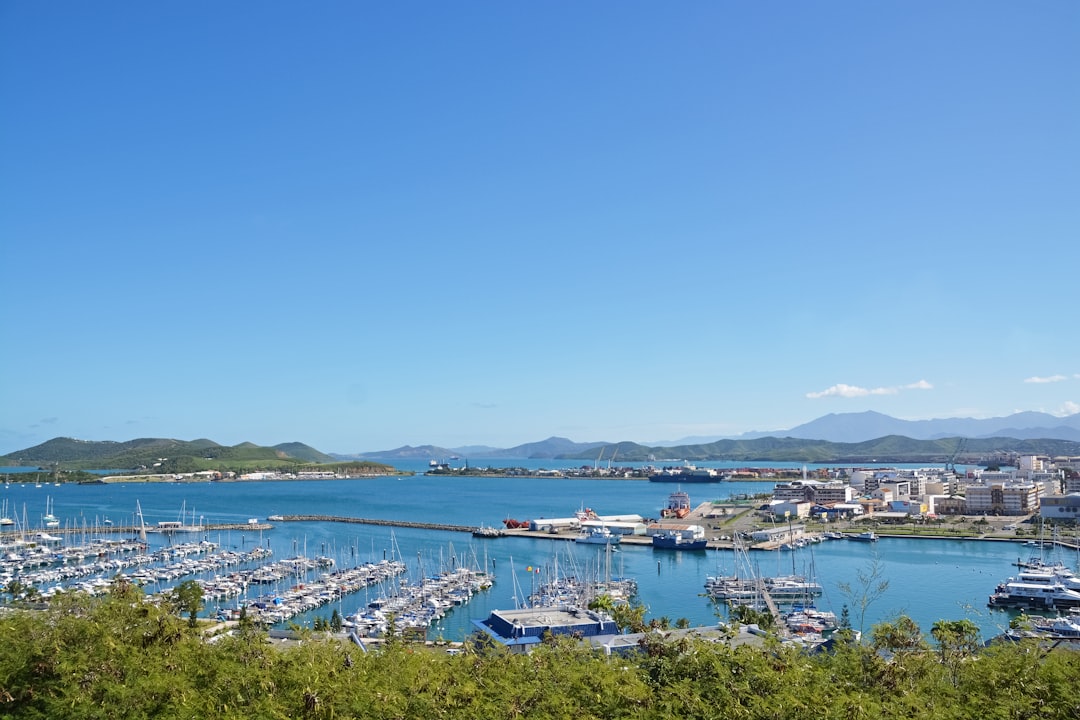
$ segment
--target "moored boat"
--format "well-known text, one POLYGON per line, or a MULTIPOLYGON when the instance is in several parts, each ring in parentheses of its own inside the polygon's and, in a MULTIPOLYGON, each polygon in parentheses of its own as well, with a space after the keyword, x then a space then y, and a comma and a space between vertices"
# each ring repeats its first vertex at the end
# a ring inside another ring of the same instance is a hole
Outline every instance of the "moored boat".
POLYGON ((621 537, 617 534, 613 533, 603 525, 583 528, 582 532, 574 539, 579 543, 596 544, 607 544, 614 545, 620 543, 621 537))
POLYGON ((685 518, 691 511, 691 506, 688 493, 680 489, 669 494, 667 507, 661 511, 661 517, 681 519, 685 518))
POLYGON ((1034 608, 1045 609, 1080 608, 1080 580, 1073 576, 1053 572, 1025 571, 1001 583, 989 597, 988 606, 998 608, 1034 608))
POLYGON ((684 466, 672 468, 667 467, 649 476, 649 481, 654 482, 704 483, 720 482, 724 477, 715 470, 707 468, 698 468, 689 464, 684 466))
POLYGON ((667 549, 687 551, 699 550, 703 550, 707 548, 707 539, 703 537, 699 538, 687 538, 680 532, 676 530, 668 530, 652 535, 652 547, 660 549, 667 549))

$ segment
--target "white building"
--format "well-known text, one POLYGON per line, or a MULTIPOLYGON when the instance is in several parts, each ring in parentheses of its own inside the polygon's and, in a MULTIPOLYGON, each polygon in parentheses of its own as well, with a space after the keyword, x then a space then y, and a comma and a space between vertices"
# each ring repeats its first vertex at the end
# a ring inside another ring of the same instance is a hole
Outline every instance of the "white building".
POLYGON ((911 490, 911 484, 909 480, 896 479, 888 482, 883 482, 879 484, 879 489, 889 491, 892 496, 892 500, 907 500, 911 498, 913 494, 911 490))
POLYGON ((814 503, 808 501, 799 500, 795 501, 775 501, 769 504, 769 510, 778 520, 790 518, 805 518, 809 516, 811 508, 813 507, 814 503))
POLYGON ((1014 482, 1017 478, 1017 471, 1013 470, 1004 471, 976 470, 976 481, 983 484, 1014 482))
POLYGON ((791 541, 802 537, 805 533, 805 526, 800 524, 790 526, 786 523, 782 524, 778 523, 774 527, 757 530, 751 533, 751 539, 755 542, 782 542, 791 541))
POLYGON ((1009 483, 975 484, 969 485, 966 490, 966 514, 973 515, 987 514, 1006 515, 1024 515, 1032 513, 1038 509, 1041 486, 1030 483, 1013 482, 1009 483))
POLYGON ((850 502, 856 495, 855 488, 840 482, 825 482, 810 480, 802 480, 789 483, 776 485, 773 492, 774 500, 795 502, 806 501, 821 504, 839 502, 850 502))
POLYGON ((1018 460, 1018 470, 1023 477, 1030 477, 1031 473, 1042 472, 1049 469, 1050 462, 1050 458, 1041 456, 1031 455, 1021 455, 1018 460))

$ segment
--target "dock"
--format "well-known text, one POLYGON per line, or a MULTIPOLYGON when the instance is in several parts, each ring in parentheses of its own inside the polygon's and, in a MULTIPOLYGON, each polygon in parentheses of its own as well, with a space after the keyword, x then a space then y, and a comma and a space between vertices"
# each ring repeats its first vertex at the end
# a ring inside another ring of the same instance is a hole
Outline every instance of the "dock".
POLYGON ((361 524, 394 527, 400 527, 457 532, 471 532, 477 528, 473 526, 466 526, 450 524, 363 518, 322 515, 275 515, 268 518, 274 522, 327 522, 361 524))

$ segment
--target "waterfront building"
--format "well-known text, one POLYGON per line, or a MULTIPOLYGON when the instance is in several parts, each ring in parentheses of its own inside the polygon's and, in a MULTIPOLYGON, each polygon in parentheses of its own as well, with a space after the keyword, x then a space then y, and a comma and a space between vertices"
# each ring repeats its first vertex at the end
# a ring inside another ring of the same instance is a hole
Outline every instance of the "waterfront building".
POLYGON ((781 542, 790 542, 805 536, 805 526, 801 524, 792 525, 784 524, 778 524, 772 527, 756 530, 751 533, 751 538, 755 543, 770 542, 780 543, 781 542))
POLYGON ((808 501, 774 501, 768 505, 768 512, 778 519, 785 518, 804 518, 809 517, 812 508, 814 504, 808 501))
POLYGON ((935 515, 961 515, 965 514, 967 506, 966 499, 962 496, 953 495, 945 496, 931 495, 926 497, 928 501, 929 513, 935 515))
POLYGON ((972 515, 990 514, 1001 515, 1027 515, 1038 509, 1041 486, 1032 483, 1012 482, 1010 483, 972 484, 966 488, 965 514, 972 515))
POLYGON ((617 636, 619 631, 615 621, 604 613, 573 607, 540 607, 511 610, 493 610, 486 620, 473 620, 473 625, 486 636, 515 653, 527 653, 542 642, 545 635, 569 635, 594 640, 602 636, 617 636))
POLYGON ((908 516, 915 515, 921 515, 928 512, 928 505, 918 500, 906 499, 899 499, 891 501, 889 507, 889 512, 896 513, 901 513, 908 516))
POLYGON ((587 521, 581 522, 581 530, 586 531, 598 530, 605 528, 613 534, 618 535, 642 535, 646 534, 646 525, 640 519, 635 521, 614 520, 610 521, 605 520, 587 521))
POLYGON ((577 517, 569 517, 567 518, 541 518, 529 521, 529 530, 541 532, 555 532, 579 529, 581 522, 577 517))
POLYGON ((1044 519, 1052 519, 1060 521, 1077 522, 1080 518, 1080 493, 1073 493, 1069 494, 1045 496, 1041 498, 1040 517, 1044 519))

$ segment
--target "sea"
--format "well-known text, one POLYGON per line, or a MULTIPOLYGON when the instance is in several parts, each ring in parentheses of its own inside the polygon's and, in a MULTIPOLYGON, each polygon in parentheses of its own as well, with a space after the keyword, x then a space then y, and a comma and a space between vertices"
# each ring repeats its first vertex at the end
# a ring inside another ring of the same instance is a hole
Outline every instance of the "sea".
MULTIPOLYGON (((107 519, 118 526, 134 526, 137 507, 149 528, 164 520, 199 525, 264 522, 272 515, 324 515, 471 526, 500 525, 504 519, 567 518, 583 507, 602 515, 635 514, 657 518, 674 486, 640 480, 424 476, 428 461, 394 461, 396 469, 417 474, 334 480, 170 483, 50 484, 42 474, 40 486, 24 468, 0 468, 6 480, 0 492, 5 513, 38 529, 48 506, 67 528, 105 528, 107 519)), ((275 522, 272 530, 235 530, 148 536, 152 549, 190 540, 210 540, 223 548, 250 549, 259 544, 273 550, 274 558, 330 556, 339 568, 385 559, 404 560, 413 578, 462 565, 488 568, 495 576, 494 586, 451 610, 428 634, 429 639, 463 640, 492 610, 516 608, 556 566, 561 573, 635 578, 647 618, 688 619, 692 625, 714 625, 726 616, 725 609, 704 594, 706 577, 746 571, 731 551, 676 552, 626 545, 607 556, 601 546, 537 538, 478 539, 465 532, 329 522, 275 522)), ((825 589, 816 606, 838 613, 848 603, 853 626, 869 631, 874 624, 908 614, 927 635, 936 620, 971 619, 986 639, 1007 629, 1010 613, 986 608, 995 586, 1017 571, 1014 563, 1033 549, 1020 542, 885 538, 875 543, 832 540, 789 551, 750 551, 749 560, 759 574, 813 574, 825 589), (869 604, 862 619, 841 587, 845 583, 857 592, 876 569, 888 588, 869 604)), ((724 482, 683 486, 694 504, 771 492, 772 482, 724 482)), ((328 617, 334 608, 345 617, 373 600, 378 587, 343 597, 340 603, 293 618, 292 623, 309 626, 316 616, 328 617)), ((566 468, 572 461, 504 459, 469 459, 472 467, 566 468)), ((732 463, 698 463, 699 467, 733 468, 732 463)), ((1063 561, 1075 569, 1078 557, 1064 557, 1063 561)), ((802 467, 795 464, 767 463, 771 467, 802 467)))

